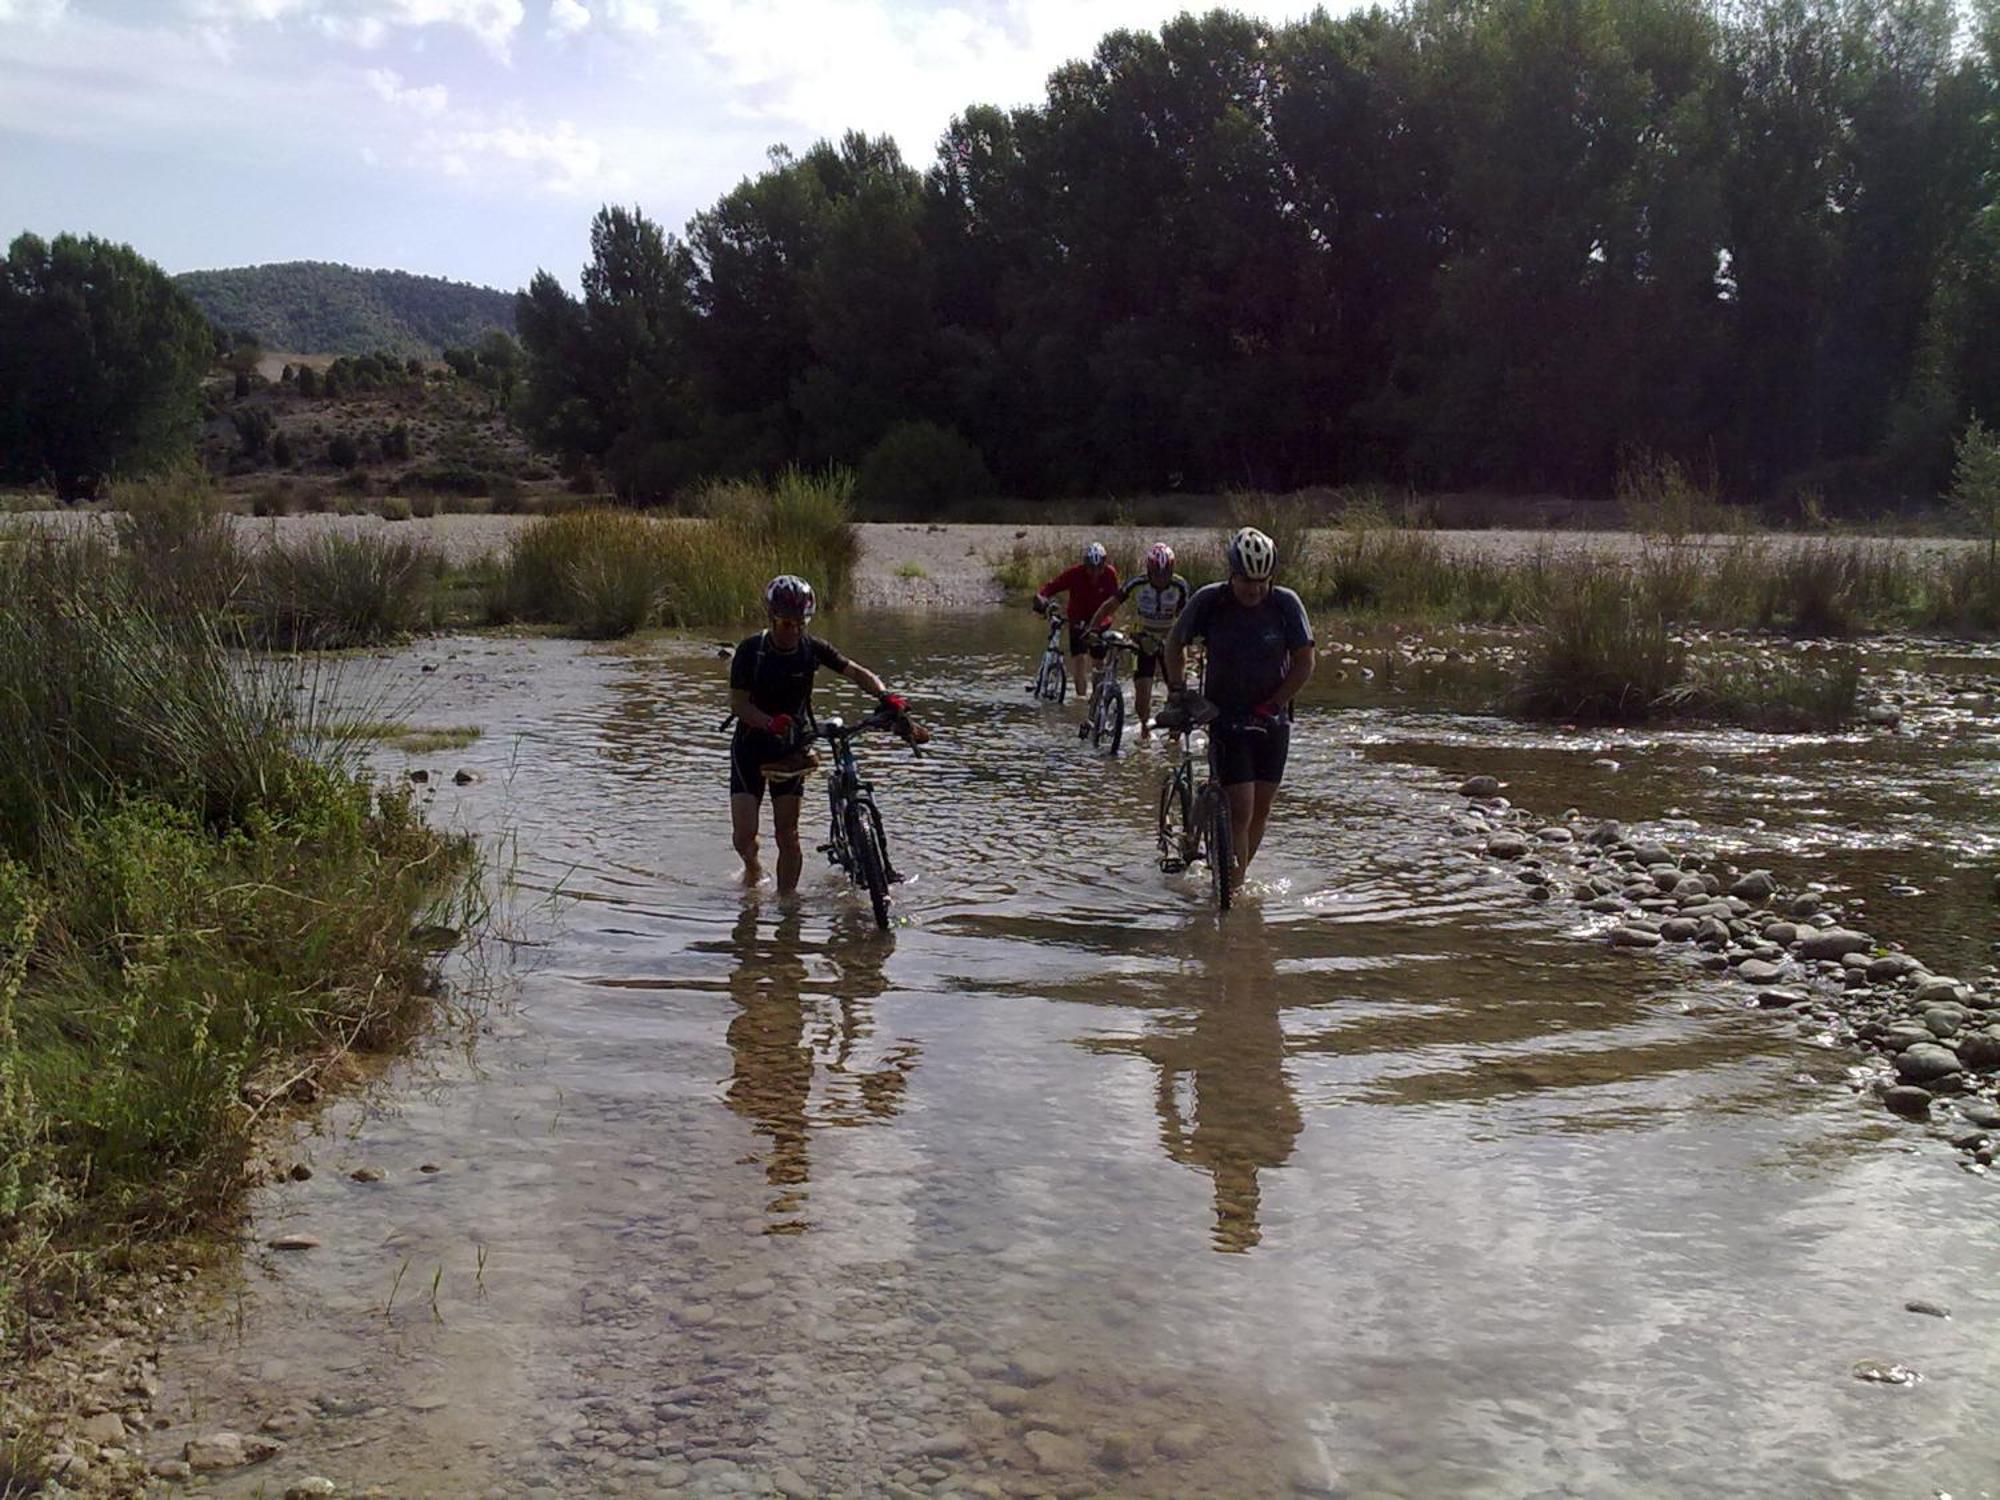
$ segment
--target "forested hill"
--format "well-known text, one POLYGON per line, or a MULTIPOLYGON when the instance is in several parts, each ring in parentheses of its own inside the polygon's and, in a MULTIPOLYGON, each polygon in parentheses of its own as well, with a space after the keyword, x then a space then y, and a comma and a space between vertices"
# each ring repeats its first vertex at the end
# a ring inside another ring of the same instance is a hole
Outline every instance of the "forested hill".
POLYGON ((448 346, 470 347, 495 328, 513 333, 515 306, 513 293, 393 270, 363 270, 333 263, 295 262, 182 274, 174 280, 224 333, 252 335, 268 349, 302 353, 435 355, 448 346))

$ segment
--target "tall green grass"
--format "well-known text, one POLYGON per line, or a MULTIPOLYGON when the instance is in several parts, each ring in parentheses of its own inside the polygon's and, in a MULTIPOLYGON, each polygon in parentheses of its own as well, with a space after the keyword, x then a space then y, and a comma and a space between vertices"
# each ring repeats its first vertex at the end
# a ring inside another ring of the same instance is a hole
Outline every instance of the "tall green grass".
POLYGON ((325 650, 374 645, 406 636, 435 623, 439 592, 445 571, 442 555, 432 548, 401 538, 327 533, 286 544, 274 544, 259 553, 236 603, 249 642, 262 648, 325 650))
POLYGON ((0 1336, 87 1290, 97 1266, 137 1238, 180 1231, 218 1212, 242 1184, 257 1121, 271 1093, 308 1083, 325 1056, 394 1039, 426 1013, 428 960, 412 928, 463 887, 465 850, 427 830, 404 792, 377 792, 347 755, 348 740, 318 734, 314 704, 299 705, 288 676, 256 670, 212 616, 161 609, 116 553, 103 545, 38 537, 0 545, 0 1336))
POLYGON ((735 622, 762 614, 764 587, 776 573, 793 572, 810 580, 823 604, 836 607, 846 596, 858 547, 852 522, 851 477, 839 471, 818 475, 792 470, 770 487, 740 480, 715 486, 703 496, 701 517, 657 517, 624 510, 594 509, 542 517, 516 535, 509 552, 489 582, 488 615, 495 621, 521 620, 557 624, 593 639, 623 636, 651 625, 689 626, 735 622))

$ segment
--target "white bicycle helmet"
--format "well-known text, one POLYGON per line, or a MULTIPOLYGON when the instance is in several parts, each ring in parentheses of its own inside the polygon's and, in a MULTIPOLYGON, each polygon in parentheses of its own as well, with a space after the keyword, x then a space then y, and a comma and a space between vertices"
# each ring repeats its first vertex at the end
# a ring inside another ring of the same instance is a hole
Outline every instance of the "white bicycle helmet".
POLYGON ((766 589, 765 598, 768 612, 774 617, 798 619, 808 623, 816 612, 816 599, 811 585, 803 579, 794 575, 780 575, 772 580, 766 589))
POLYGON ((1272 578, 1277 560, 1275 544, 1267 535, 1253 528, 1245 527, 1238 531, 1230 542, 1228 552, 1231 571, 1247 579, 1260 581, 1272 578))
POLYGON ((1088 566, 1095 567, 1103 565, 1107 557, 1106 549, 1099 542, 1093 541, 1085 546, 1082 554, 1084 563, 1088 566))

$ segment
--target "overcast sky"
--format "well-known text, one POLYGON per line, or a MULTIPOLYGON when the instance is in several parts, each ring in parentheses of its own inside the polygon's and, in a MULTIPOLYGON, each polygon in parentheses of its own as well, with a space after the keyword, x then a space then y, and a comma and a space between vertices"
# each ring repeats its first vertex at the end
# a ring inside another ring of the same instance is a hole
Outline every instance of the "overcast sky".
MULTIPOLYGON (((773 143, 801 148, 848 128, 894 133, 909 160, 926 167, 948 118, 969 104, 1036 102, 1048 72, 1117 27, 1156 28, 1186 0, 818 0, 0 0, 0 237, 71 230, 127 241, 171 271, 309 258, 400 268, 514 289, 543 265, 573 284, 586 252, 588 218, 603 201, 636 203, 673 230, 763 163, 773 143)), ((1307 12, 1305 0, 1235 6, 1279 20, 1307 12)))

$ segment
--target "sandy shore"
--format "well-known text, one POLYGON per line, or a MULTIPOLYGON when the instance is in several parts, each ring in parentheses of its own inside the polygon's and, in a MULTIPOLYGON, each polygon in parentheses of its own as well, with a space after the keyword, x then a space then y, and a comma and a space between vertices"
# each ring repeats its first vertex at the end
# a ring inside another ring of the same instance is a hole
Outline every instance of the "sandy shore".
MULTIPOLYGON (((862 548, 853 586, 854 603, 863 606, 958 607, 1001 604, 1004 596, 993 571, 1020 547, 1036 552, 1079 551, 1088 540, 1102 540, 1121 569, 1131 569, 1146 544, 1161 538, 1180 548, 1215 542, 1220 533, 1209 528, 1165 528, 1147 531, 1118 527, 1093 528, 1067 525, 864 523, 857 527, 862 548)), ((244 541, 255 546, 325 534, 392 534, 437 547, 455 567, 504 550, 512 536, 534 518, 509 515, 443 515, 389 523, 378 516, 324 513, 272 518, 234 517, 244 541)), ((1522 559, 1544 547, 1623 559, 1636 555, 1642 539, 1630 532, 1498 530, 1437 531, 1437 538, 1451 551, 1501 562, 1522 559)), ((109 513, 86 511, 25 512, 10 519, 15 522, 63 527, 109 526, 109 513)), ((1956 551, 1979 543, 1957 538, 1900 538, 1896 543, 1920 555, 1956 551)), ((1816 539, 1807 535, 1775 534, 1766 539, 1774 546, 1801 546, 1816 539)))

